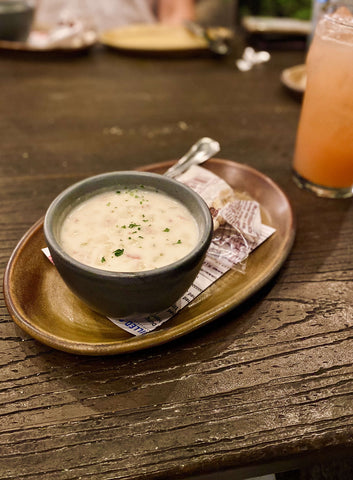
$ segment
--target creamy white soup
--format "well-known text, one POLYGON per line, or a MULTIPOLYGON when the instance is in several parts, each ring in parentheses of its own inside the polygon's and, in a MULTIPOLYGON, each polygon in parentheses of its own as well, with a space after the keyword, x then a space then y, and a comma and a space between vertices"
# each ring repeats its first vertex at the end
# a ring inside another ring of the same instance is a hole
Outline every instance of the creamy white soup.
POLYGON ((199 235, 199 230, 195 220, 187 208, 174 199, 159 191, 154 191, 142 187, 131 189, 119 189, 98 194, 84 201, 74 208, 64 220, 61 231, 60 243, 65 251, 71 256, 84 264, 110 271, 123 272, 134 272, 155 269, 169 264, 187 255, 196 246, 199 235))

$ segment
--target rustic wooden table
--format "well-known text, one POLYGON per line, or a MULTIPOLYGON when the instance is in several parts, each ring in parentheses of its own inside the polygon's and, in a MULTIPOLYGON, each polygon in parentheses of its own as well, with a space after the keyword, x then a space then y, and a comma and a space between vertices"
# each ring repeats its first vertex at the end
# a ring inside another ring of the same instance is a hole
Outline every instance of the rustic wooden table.
POLYGON ((290 168, 300 105, 279 83, 282 69, 303 62, 303 52, 274 52, 270 62, 243 74, 236 70, 233 59, 222 61, 212 58, 138 58, 99 48, 83 56, 57 57, 2 53, 0 57, 1 124, 0 163, 0 259, 2 273, 18 240, 37 219, 42 216, 51 200, 66 186, 86 176, 116 169, 128 169, 181 156, 198 137, 211 136, 222 144, 220 157, 248 164, 272 178, 287 193, 297 219, 297 235, 293 249, 279 273, 253 298, 223 317, 178 340, 152 349, 114 357, 77 356, 52 349, 27 336, 12 320, 1 297, 1 360, 0 479, 180 479, 210 474, 204 478, 227 478, 213 472, 232 470, 232 479, 297 467, 304 462, 353 453, 353 250, 353 209, 351 200, 325 201, 298 189, 291 180, 290 168))

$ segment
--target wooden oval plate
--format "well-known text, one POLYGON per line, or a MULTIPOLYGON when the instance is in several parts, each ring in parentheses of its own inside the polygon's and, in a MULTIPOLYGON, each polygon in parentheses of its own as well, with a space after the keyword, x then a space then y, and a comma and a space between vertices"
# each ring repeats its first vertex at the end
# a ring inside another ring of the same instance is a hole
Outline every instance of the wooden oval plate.
MULTIPOLYGON (((131 352, 162 344, 182 336, 216 319, 244 301, 256 292, 275 275, 285 260, 293 244, 295 232, 293 214, 288 199, 281 189, 269 178, 253 168, 229 160, 211 159, 203 165, 227 181, 235 190, 246 192, 262 206, 263 222, 274 227, 276 231, 268 240, 252 252, 247 262, 245 275, 234 271, 228 272, 176 315, 153 332, 135 337, 124 331, 102 316, 90 310, 67 288, 53 265, 46 258, 40 249, 46 246, 43 231, 43 218, 34 224, 20 241, 11 256, 6 269, 4 279, 4 294, 7 307, 14 321, 27 333, 41 342, 54 348, 75 354, 92 355, 110 355, 131 352)), ((174 162, 163 162, 145 167, 140 170, 162 173, 174 162)))
POLYGON ((164 53, 189 52, 204 51, 208 49, 208 45, 205 39, 199 37, 189 32, 183 25, 177 25, 173 26, 158 24, 138 24, 118 28, 103 32, 99 39, 101 43, 112 48, 125 51, 144 53, 157 52, 164 53))
POLYGON ((286 69, 282 71, 281 77, 281 81, 287 88, 296 93, 301 95, 305 92, 307 76, 306 78, 306 68, 304 64, 300 64, 286 69))

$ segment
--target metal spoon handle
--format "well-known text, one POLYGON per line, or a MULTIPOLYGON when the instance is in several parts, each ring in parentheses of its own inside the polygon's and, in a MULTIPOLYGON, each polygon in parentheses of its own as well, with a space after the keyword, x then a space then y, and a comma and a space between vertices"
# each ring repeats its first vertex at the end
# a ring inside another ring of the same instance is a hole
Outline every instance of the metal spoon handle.
POLYGON ((204 162, 220 151, 220 146, 218 142, 212 139, 207 137, 203 137, 195 143, 185 155, 175 164, 166 171, 164 175, 165 175, 171 178, 174 178, 179 175, 186 170, 192 165, 200 164, 204 162))

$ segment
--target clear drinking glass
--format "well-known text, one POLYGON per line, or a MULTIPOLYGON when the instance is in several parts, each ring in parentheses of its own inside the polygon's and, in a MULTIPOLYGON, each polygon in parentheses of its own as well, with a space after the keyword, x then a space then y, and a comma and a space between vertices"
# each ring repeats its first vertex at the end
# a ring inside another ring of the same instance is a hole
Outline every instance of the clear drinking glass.
POLYGON ((293 176, 297 185, 313 192, 319 196, 331 198, 345 198, 353 195, 353 13, 353 1, 349 2, 332 2, 327 11, 316 26, 314 37, 309 50, 306 63, 307 77, 307 82, 298 129, 293 167, 293 176))

